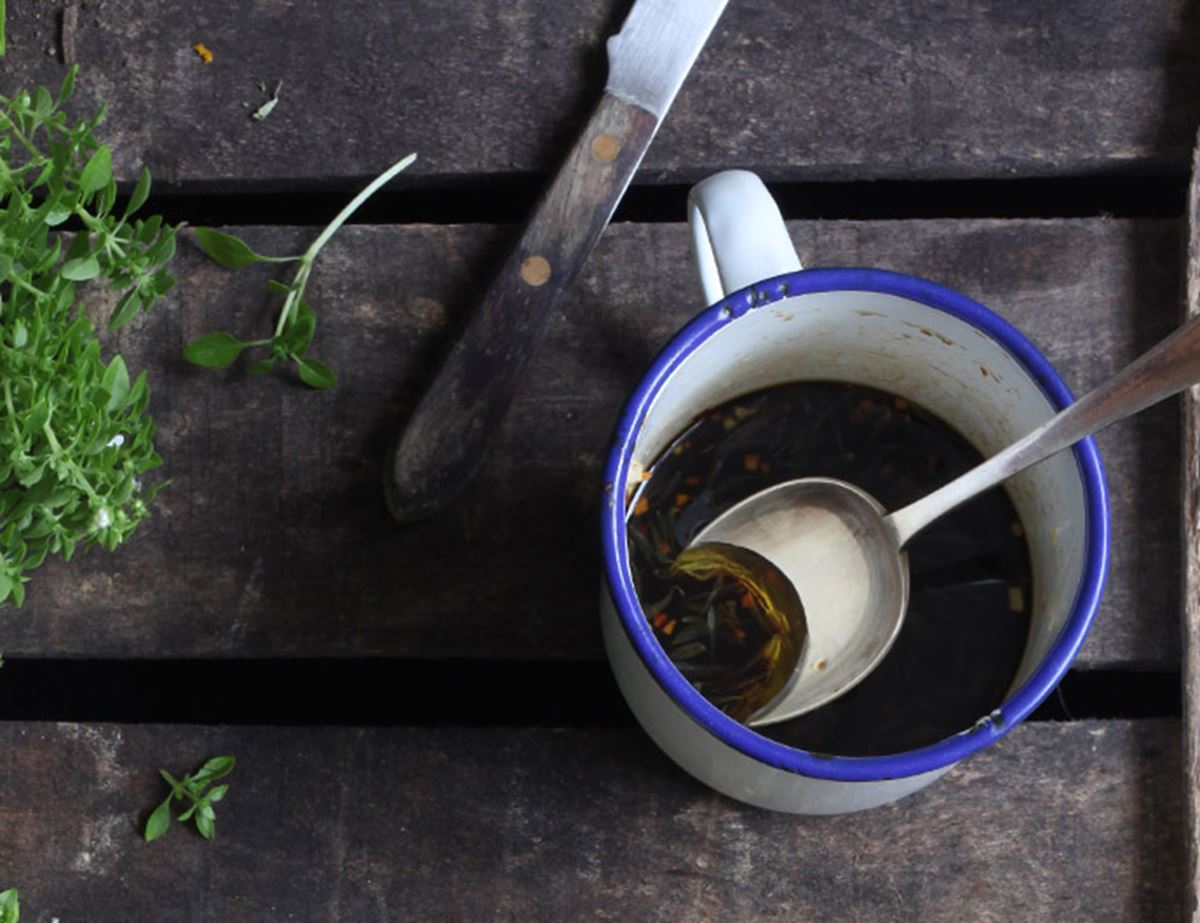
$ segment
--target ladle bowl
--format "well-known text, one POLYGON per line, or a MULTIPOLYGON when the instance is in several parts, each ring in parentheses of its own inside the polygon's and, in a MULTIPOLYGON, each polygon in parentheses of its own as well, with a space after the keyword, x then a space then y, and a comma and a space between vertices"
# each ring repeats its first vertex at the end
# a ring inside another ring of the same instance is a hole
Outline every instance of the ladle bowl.
POLYGON ((740 502, 703 528, 691 543, 726 542, 756 551, 794 586, 801 599, 804 613, 816 613, 817 631, 810 628, 793 677, 777 697, 747 719, 751 726, 777 722, 809 712, 846 692, 863 680, 887 654, 902 628, 909 592, 908 556, 897 546, 883 506, 870 494, 842 480, 813 477, 779 483, 740 502))

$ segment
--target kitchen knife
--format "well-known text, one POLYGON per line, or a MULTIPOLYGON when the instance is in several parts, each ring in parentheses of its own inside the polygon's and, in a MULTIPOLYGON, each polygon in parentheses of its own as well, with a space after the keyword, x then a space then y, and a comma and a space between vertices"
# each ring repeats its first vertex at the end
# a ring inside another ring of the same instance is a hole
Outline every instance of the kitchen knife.
POLYGON ((390 512, 400 521, 418 520, 437 511, 463 491, 483 462, 487 443, 510 404, 521 373, 542 338, 548 320, 601 235, 662 120, 728 0, 636 0, 619 33, 608 39, 609 78, 603 96, 555 179, 539 203, 518 244, 479 303, 396 442, 385 473, 385 491, 390 512))

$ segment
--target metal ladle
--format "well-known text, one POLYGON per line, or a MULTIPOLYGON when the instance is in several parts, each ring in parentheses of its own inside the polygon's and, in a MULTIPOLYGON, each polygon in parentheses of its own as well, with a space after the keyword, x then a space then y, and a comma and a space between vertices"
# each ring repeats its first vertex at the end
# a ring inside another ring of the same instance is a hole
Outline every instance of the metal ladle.
POLYGON ((925 497, 889 515, 874 497, 846 482, 825 478, 806 478, 779 483, 736 504, 700 531, 689 547, 706 542, 723 542, 756 551, 792 582, 804 607, 793 619, 807 619, 808 639, 791 679, 781 692, 747 720, 750 725, 769 725, 810 711, 852 689, 882 660, 899 634, 908 604, 909 576, 905 546, 918 532, 957 506, 1110 424, 1146 408, 1200 381, 1200 316, 1196 316, 1113 377, 1004 450, 925 497))

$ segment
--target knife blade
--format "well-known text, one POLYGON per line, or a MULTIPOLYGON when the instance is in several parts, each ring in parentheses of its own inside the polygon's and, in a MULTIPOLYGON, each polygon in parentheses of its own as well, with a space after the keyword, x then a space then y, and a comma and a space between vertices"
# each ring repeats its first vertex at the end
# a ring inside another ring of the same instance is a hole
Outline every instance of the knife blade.
POLYGON ((605 228, 665 115, 728 0, 637 0, 620 29, 607 43, 609 74, 603 95, 556 176, 540 200, 519 241, 476 307, 394 444, 385 473, 385 494, 391 514, 399 521, 413 521, 435 513, 459 495, 483 465, 487 444, 510 404, 525 366, 543 337, 549 316, 560 302, 605 228))

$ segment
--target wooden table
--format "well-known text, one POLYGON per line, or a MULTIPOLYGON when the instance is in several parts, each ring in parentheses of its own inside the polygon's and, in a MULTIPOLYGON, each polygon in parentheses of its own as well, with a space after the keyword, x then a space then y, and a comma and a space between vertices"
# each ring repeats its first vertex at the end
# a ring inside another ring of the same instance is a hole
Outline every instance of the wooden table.
POLYGON ((19 887, 25 920, 761 920, 1163 920, 1185 913, 1184 783, 1178 698, 1182 567, 1179 406, 1165 405, 1100 437, 1113 497, 1113 565, 1104 605, 1059 704, 911 799, 856 816, 814 820, 755 811, 706 791, 665 759, 625 712, 603 661, 596 608, 601 464, 619 406, 655 352, 700 306, 682 220, 687 185, 720 167, 754 168, 773 185, 806 266, 872 265, 929 277, 976 297, 1025 330, 1078 391, 1097 383, 1174 326, 1182 315, 1185 187, 1200 104, 1200 32, 1193 10, 1173 2, 926 4, 733 0, 652 146, 625 202, 549 331, 481 479, 446 516, 401 529, 386 516, 379 485, 387 443, 604 84, 603 44, 629 5, 618 0, 256 1, 87 0, 66 17, 60 0, 11 4, 0 92, 62 80, 64 43, 80 62, 77 111, 110 102, 106 135, 125 180, 147 163, 157 182, 150 207, 192 224, 228 224, 265 252, 295 252, 367 179, 412 149, 421 157, 320 259, 310 295, 319 317, 316 351, 341 377, 335 390, 312 393, 287 377, 199 371, 180 359, 184 343, 211 328, 256 335, 273 316, 263 271, 227 272, 206 261, 184 233, 167 302, 114 339, 133 368, 148 368, 168 487, 153 517, 121 551, 47 564, 34 578, 25 607, 0 614, 0 887, 19 887), (218 752, 239 758, 210 844, 186 828, 146 845, 138 830, 165 792, 156 770, 188 771, 218 752), (261 81, 284 86, 269 119, 251 121, 261 81))

